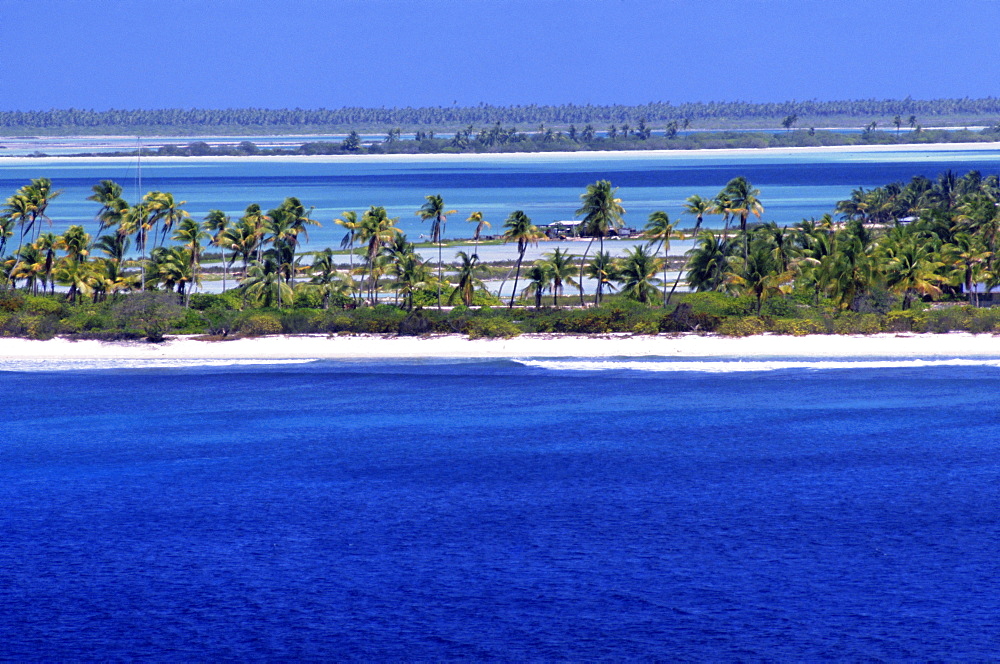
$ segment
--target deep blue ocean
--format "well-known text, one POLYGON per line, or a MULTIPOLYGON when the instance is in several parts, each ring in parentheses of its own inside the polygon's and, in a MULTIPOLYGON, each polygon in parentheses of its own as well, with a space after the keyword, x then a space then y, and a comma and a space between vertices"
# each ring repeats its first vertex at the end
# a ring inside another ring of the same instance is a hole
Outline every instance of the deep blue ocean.
POLYGON ((949 363, 878 362, 735 364, 719 361, 473 361, 381 361, 244 364, 167 362, 156 365, 2 363, 0 374, 0 661, 112 660, 667 660, 995 660, 1000 658, 1000 367, 996 361, 949 363))

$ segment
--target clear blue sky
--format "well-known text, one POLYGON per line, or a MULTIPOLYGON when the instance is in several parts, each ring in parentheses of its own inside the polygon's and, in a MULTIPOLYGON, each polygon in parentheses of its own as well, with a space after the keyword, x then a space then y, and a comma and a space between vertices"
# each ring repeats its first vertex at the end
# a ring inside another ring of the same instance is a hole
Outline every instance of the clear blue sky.
POLYGON ((791 99, 914 98, 1000 96, 1000 59, 995 32, 1000 22, 1000 1, 756 0, 657 1, 653 0, 282 0, 0 0, 0 109, 221 107, 315 107, 559 103, 625 103, 727 100, 782 101, 791 99))

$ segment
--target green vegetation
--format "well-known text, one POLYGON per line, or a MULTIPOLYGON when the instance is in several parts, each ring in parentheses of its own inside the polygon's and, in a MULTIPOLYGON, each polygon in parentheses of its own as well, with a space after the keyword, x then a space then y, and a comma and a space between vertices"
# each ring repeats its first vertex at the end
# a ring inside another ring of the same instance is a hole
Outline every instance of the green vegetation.
MULTIPOLYGON (((503 241, 517 244, 516 262, 484 266, 476 253, 458 252, 458 264, 445 266, 439 250, 436 265, 422 259, 382 206, 372 206, 361 215, 348 210, 335 222, 347 230, 341 246, 350 250, 347 266, 335 262, 333 249, 304 253, 308 227, 320 224, 300 200, 291 196, 267 213, 254 203, 235 221, 215 209, 197 222, 169 192, 150 192, 133 205, 123 199, 121 186, 106 180, 92 187, 100 236, 96 240, 79 225, 70 226, 62 235, 41 232, 49 203, 60 194, 45 177, 33 180, 6 198, 0 214, 0 335, 44 338, 59 334, 81 338, 162 340, 166 334, 200 334, 217 338, 282 333, 367 333, 418 334, 456 332, 476 337, 510 336, 526 332, 595 333, 638 333, 713 332, 726 335, 951 331, 993 332, 1000 321, 1000 308, 986 308, 1000 279, 996 255, 1000 224, 1000 176, 970 172, 960 177, 949 171, 932 180, 922 177, 869 190, 859 189, 837 204, 838 220, 829 215, 784 227, 756 220, 765 214, 764 195, 742 176, 732 179, 711 201, 692 196, 683 207, 699 228, 705 215, 722 216, 722 231, 698 230, 696 244, 682 260, 665 254, 676 231, 665 211, 651 213, 641 244, 614 260, 600 247, 590 255, 590 246, 620 227, 625 210, 615 188, 605 179, 588 186, 581 196, 582 234, 591 240, 580 258, 559 247, 523 271, 527 285, 520 290, 525 249, 543 236, 522 210, 513 211, 505 221, 503 241), (217 296, 195 292, 208 269, 237 284, 217 296), (507 303, 487 290, 483 279, 505 271, 514 283, 507 303), (579 288, 581 307, 562 300, 566 286, 579 288), (592 304, 582 297, 585 278, 596 286, 592 304), (219 250, 208 268, 204 248, 210 245, 219 250), (674 294, 683 278, 690 292, 674 294), (668 270, 682 268, 671 284, 668 270)), ((416 213, 432 224, 431 235, 439 238, 448 213, 440 196, 430 194, 416 213)), ((476 212, 469 219, 479 232, 488 223, 476 212)))
POLYGON ((453 130, 466 127, 523 126, 537 127, 543 135, 549 127, 581 135, 570 138, 588 140, 586 124, 607 128, 614 124, 616 134, 648 136, 656 126, 669 135, 693 126, 719 128, 756 128, 826 126, 857 126, 873 122, 913 128, 918 122, 957 126, 994 124, 1000 115, 1000 99, 989 97, 980 99, 880 100, 791 101, 766 103, 735 102, 653 103, 637 105, 535 105, 497 106, 485 104, 469 107, 373 108, 349 107, 338 109, 198 109, 106 110, 67 109, 0 112, 0 131, 8 135, 55 134, 200 135, 230 133, 235 135, 336 132, 355 130, 386 132, 386 143, 398 142, 403 127, 410 131, 453 130))

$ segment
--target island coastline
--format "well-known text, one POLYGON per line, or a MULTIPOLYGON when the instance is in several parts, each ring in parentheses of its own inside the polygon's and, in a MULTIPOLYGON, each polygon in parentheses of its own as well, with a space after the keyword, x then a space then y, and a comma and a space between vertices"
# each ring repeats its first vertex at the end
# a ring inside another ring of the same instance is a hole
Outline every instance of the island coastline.
POLYGON ((386 335, 281 335, 216 341, 190 336, 172 336, 161 343, 59 339, 37 340, 14 338, 0 338, 0 357, 7 361, 28 360, 125 360, 240 359, 263 360, 305 359, 357 360, 406 359, 595 358, 704 358, 729 359, 792 358, 834 359, 855 358, 937 359, 948 358, 1000 358, 1000 335, 955 332, 946 334, 886 333, 867 335, 816 335, 794 336, 767 334, 742 337, 727 337, 713 334, 643 335, 626 334, 586 335, 526 334, 508 339, 472 339, 456 334, 417 337, 386 335))

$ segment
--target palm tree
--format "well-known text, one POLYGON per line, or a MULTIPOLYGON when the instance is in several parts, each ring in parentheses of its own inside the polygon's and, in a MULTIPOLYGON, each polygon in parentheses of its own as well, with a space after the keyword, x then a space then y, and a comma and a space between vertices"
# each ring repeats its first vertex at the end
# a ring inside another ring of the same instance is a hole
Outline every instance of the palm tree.
POLYGON ((55 263, 56 251, 59 248, 60 240, 54 233, 49 232, 40 234, 38 241, 35 244, 44 256, 44 266, 42 278, 43 293, 48 283, 53 294, 55 282, 52 278, 52 274, 55 263))
POLYGON ((17 260, 10 272, 11 280, 25 279, 25 288, 33 294, 37 294, 37 286, 40 278, 44 279, 45 263, 45 255, 35 242, 23 246, 17 256, 17 260))
POLYGON ((552 275, 550 267, 543 261, 537 261, 526 273, 528 284, 521 294, 522 297, 529 297, 533 295, 535 299, 535 308, 540 309, 543 295, 545 290, 552 288, 552 275))
POLYGON ((701 228, 705 214, 710 214, 714 208, 712 201, 705 199, 698 195, 692 195, 687 198, 684 207, 684 213, 696 216, 696 224, 694 230, 694 235, 697 235, 701 228))
POLYGON ((437 297, 439 310, 441 306, 442 260, 442 244, 446 215, 453 214, 457 210, 446 210, 441 195, 427 195, 425 204, 415 213, 424 221, 431 220, 431 242, 437 244, 439 256, 438 265, 438 290, 437 297))
POLYGON ((150 214, 149 221, 151 228, 155 228, 156 224, 161 224, 161 235, 159 243, 155 241, 156 234, 154 230, 154 240, 155 246, 162 246, 166 240, 168 233, 174 225, 189 217, 189 213, 179 207, 185 205, 186 201, 176 201, 171 193, 154 191, 146 194, 143 200, 150 214))
POLYGON ((691 255, 687 264, 687 280, 691 288, 698 292, 722 290, 728 268, 729 259, 732 253, 732 245, 727 238, 723 236, 719 237, 706 229, 699 237, 699 241, 691 251, 691 255))
POLYGON ((94 291, 95 275, 91 265, 86 263, 66 258, 61 261, 57 267, 54 274, 57 283, 69 287, 67 294, 71 302, 75 303, 78 295, 90 296, 94 291))
POLYGON ((347 232, 342 240, 340 244, 341 249, 346 249, 349 253, 349 274, 353 281, 354 268, 353 264, 354 254, 354 243, 358 236, 358 232, 360 227, 356 212, 352 211, 344 211, 339 219, 334 220, 336 224, 345 228, 347 232))
POLYGON ((32 217, 32 203, 29 197, 21 192, 23 189, 16 193, 7 199, 1 215, 4 220, 5 226, 9 227, 17 224, 20 228, 19 241, 15 256, 19 255, 24 243, 24 238, 27 228, 30 232, 30 225, 32 217))
POLYGON ((59 248, 65 250, 70 259, 85 262, 89 254, 91 238, 85 231, 82 225, 71 225, 59 239, 59 248))
POLYGON ((242 277, 246 278, 249 262, 258 255, 261 236, 254 224, 244 218, 223 232, 221 240, 225 246, 234 252, 234 261, 237 254, 242 258, 242 277))
POLYGON ((270 219, 262 210, 259 204, 253 203, 246 208, 240 220, 245 223, 248 228, 253 230, 257 237, 256 248, 256 255, 258 260, 262 260, 264 240, 267 225, 270 219))
POLYGON ((626 250, 626 254, 619 264, 615 278, 622 286, 621 290, 622 294, 641 303, 648 303, 652 297, 656 296, 658 291, 655 285, 659 281, 655 276, 659 268, 659 261, 654 254, 648 253, 648 248, 643 245, 639 245, 630 250, 626 250))
POLYGON ((98 184, 92 187, 93 194, 86 199, 102 204, 96 218, 100 224, 97 233, 98 237, 108 228, 117 224, 120 220, 121 213, 128 207, 122 196, 123 191, 122 187, 112 180, 103 180, 98 184))
POLYGON ((476 287, 482 287, 483 283, 476 275, 479 269, 478 255, 474 253, 470 257, 465 251, 458 251, 456 256, 459 260, 457 272, 458 282, 448 300, 448 304, 452 305, 457 295, 460 295, 465 306, 471 306, 476 287))
POLYGON ((37 236, 40 231, 40 225, 35 222, 42 220, 47 221, 51 227, 51 220, 46 214, 47 208, 51 201, 60 195, 61 191, 52 191, 52 182, 47 178, 37 178, 31 180, 31 184, 21 189, 29 197, 31 209, 31 225, 35 227, 35 235, 37 236))
POLYGON ((760 200, 760 191, 752 186, 746 178, 739 176, 731 180, 726 186, 724 191, 729 200, 729 211, 739 215, 741 232, 745 234, 748 216, 752 214, 759 218, 765 209, 760 200))
POLYGON ((597 252, 585 266, 583 276, 594 280, 602 290, 615 290, 615 286, 611 283, 616 274, 616 265, 612 259, 609 252, 597 252))
MULTIPOLYGON (((231 218, 221 210, 215 209, 211 209, 205 217, 203 222, 205 230, 211 234, 211 244, 220 249, 224 272, 223 273, 223 292, 225 292, 227 285, 229 263, 226 259, 226 251, 225 235, 231 223, 231 218)), ((235 259, 235 252, 232 257, 235 259)))
POLYGON ((401 232, 396 226, 397 218, 390 218, 383 206, 371 206, 362 216, 359 224, 358 235, 359 241, 367 245, 367 249, 365 258, 369 274, 369 297, 372 303, 375 303, 376 282, 375 277, 375 263, 381 248, 401 232))
POLYGON ((970 304, 978 305, 977 290, 974 284, 984 276, 986 264, 991 254, 980 239, 967 233, 962 232, 955 235, 954 244, 945 246, 942 251, 950 256, 954 274, 961 284, 970 304))
POLYGON ((795 278, 792 272, 780 269, 780 264, 766 238, 753 241, 746 260, 735 257, 730 261, 728 271, 726 272, 727 284, 735 291, 754 296, 756 304, 756 311, 759 315, 764 300, 773 294, 791 292, 790 282, 795 278))
MULTIPOLYGON (((581 208, 576 211, 575 216, 583 216, 582 222, 583 230, 592 237, 581 259, 581 272, 594 239, 599 239, 600 245, 599 251, 603 253, 603 239, 608 233, 621 227, 623 223, 622 215, 626 212, 621 204, 621 199, 616 197, 617 189, 612 187, 610 181, 602 180, 587 186, 586 192, 580 196, 582 203, 581 208)), ((595 304, 600 302, 602 291, 602 285, 599 281, 595 297, 595 304)), ((584 304, 582 281, 580 287, 580 295, 581 305, 584 304)))
POLYGON ((518 257, 515 280, 509 304, 509 309, 513 307, 514 301, 517 294, 517 284, 524 255, 529 243, 537 245, 538 240, 545 235, 532 223, 530 219, 522 210, 516 210, 510 214, 504 225, 505 231, 503 238, 505 243, 510 242, 517 242, 518 257))
POLYGON ((475 212, 471 213, 467 221, 476 224, 473 236, 474 244, 476 248, 474 251, 474 255, 478 255, 478 245, 483 228, 490 228, 491 224, 483 219, 483 214, 480 210, 475 212))
POLYGON ((579 286, 573 277, 579 272, 573 264, 574 257, 566 251, 556 247, 554 251, 546 253, 543 263, 551 278, 552 282, 551 291, 553 295, 553 305, 558 307, 558 298, 563 292, 563 283, 573 286, 579 286))
MULTIPOLYGON (((655 211, 649 215, 647 225, 642 235, 649 240, 650 245, 658 244, 657 250, 662 247, 664 253, 663 262, 663 283, 665 287, 667 279, 668 256, 671 236, 673 232, 674 225, 670 221, 669 217, 665 211, 655 211)), ((663 306, 666 307, 669 303, 669 296, 664 286, 664 295, 663 306)), ((680 278, 680 272, 673 287, 676 288, 680 278)))
POLYGON ((886 265, 886 283, 890 290, 903 294, 902 309, 908 310, 915 295, 939 297, 942 291, 939 284, 945 281, 937 272, 944 264, 934 259, 932 247, 915 239, 902 246, 886 265))
POLYGON ((731 209, 731 200, 726 190, 722 190, 711 200, 711 213, 722 215, 724 224, 723 237, 728 237, 728 232, 732 214, 731 209))
POLYGON ((187 289, 185 297, 185 308, 189 305, 191 291, 201 283, 200 270, 201 241, 211 236, 204 231, 199 223, 189 218, 184 218, 172 238, 182 243, 187 252, 190 261, 189 266, 191 277, 191 286, 187 289))
POLYGON ((241 287, 246 295, 263 306, 268 308, 276 304, 280 309, 285 303, 292 302, 294 295, 291 286, 283 279, 280 267, 276 261, 266 255, 263 261, 256 261, 250 266, 246 277, 242 282, 241 287))
POLYGON ((311 265, 312 274, 309 285, 319 290, 322 295, 322 305, 324 309, 328 309, 331 296, 335 294, 350 294, 353 299, 353 280, 338 271, 334 262, 332 250, 328 248, 317 254, 311 265))

